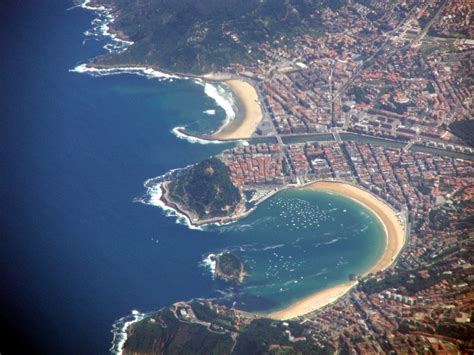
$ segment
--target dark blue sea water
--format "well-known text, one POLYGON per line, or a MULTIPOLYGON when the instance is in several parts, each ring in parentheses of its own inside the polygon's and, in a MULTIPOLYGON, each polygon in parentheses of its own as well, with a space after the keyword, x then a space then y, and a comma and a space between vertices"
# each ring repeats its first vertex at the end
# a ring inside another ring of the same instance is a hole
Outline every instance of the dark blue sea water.
POLYGON ((281 306, 294 299, 346 279, 349 272, 364 272, 380 254, 384 243, 380 225, 370 213, 359 217, 360 208, 352 201, 321 193, 287 192, 267 202, 253 215, 234 226, 215 228, 205 232, 191 230, 165 215, 159 208, 133 201, 146 193, 143 184, 147 179, 201 160, 224 149, 230 145, 196 145, 177 138, 170 132, 175 126, 188 125, 196 130, 217 127, 224 118, 224 111, 204 93, 203 87, 187 81, 162 82, 132 75, 120 75, 96 78, 85 74, 71 73, 70 69, 103 52, 101 41, 83 40, 94 14, 81 9, 67 10, 73 4, 66 1, 45 0, 40 2, 3 1, 0 6, 2 54, 0 58, 0 185, 1 207, 0 290, 1 334, 10 341, 0 342, 0 353, 31 348, 47 353, 84 354, 107 354, 112 338, 112 324, 132 310, 151 311, 174 302, 199 297, 216 297, 229 286, 213 280, 209 271, 199 265, 208 254, 229 248, 241 253, 252 271, 248 284, 240 289, 242 307, 269 308, 281 306), (304 219, 297 222, 283 211, 308 211, 304 219), (309 222, 319 214, 330 215, 318 228, 309 222), (278 270, 271 269, 271 263, 282 256, 286 259, 278 270), (203 114, 208 109, 217 110, 215 115, 203 114), (348 229, 339 225, 345 217, 348 229), (342 210, 347 210, 347 216, 337 216, 342 210))

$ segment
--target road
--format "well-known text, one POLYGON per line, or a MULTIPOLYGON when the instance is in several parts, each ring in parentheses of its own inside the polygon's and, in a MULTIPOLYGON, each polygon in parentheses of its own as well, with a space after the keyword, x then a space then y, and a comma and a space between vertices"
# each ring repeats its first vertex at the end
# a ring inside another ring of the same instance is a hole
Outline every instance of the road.
MULTIPOLYGON (((399 23, 395 29, 389 32, 386 39, 376 52, 374 52, 370 57, 366 59, 363 63, 356 71, 352 76, 341 88, 333 97, 333 102, 337 98, 343 94, 356 78, 360 75, 362 71, 368 68, 373 64, 372 62, 376 57, 380 53, 390 44, 392 38, 391 34, 397 33, 400 29, 412 20, 411 15, 412 17, 413 13, 417 8, 416 4, 409 12, 404 20, 399 23)), ((417 37, 412 40, 409 45, 415 44, 423 38, 427 33, 429 29, 439 16, 444 8, 448 3, 446 0, 439 8, 433 17, 426 25, 417 37)))
MULTIPOLYGON (((354 81, 365 69, 370 68, 377 56, 381 53, 391 44, 392 40, 402 39, 396 34, 412 21, 417 19, 413 17, 414 12, 419 8, 415 5, 410 10, 405 18, 391 31, 387 34, 385 39, 381 46, 369 57, 362 64, 337 92, 334 92, 333 85, 333 73, 332 69, 329 78, 329 82, 331 106, 331 113, 332 123, 335 124, 333 107, 337 99, 340 100, 342 96, 349 87, 354 81)), ((275 137, 279 145, 283 148, 284 158, 289 169, 292 183, 297 182, 296 175, 291 164, 288 152, 280 134, 279 134, 275 123, 265 105, 262 105, 264 112, 264 118, 271 122, 272 132, 268 137, 275 137)), ((424 38, 433 24, 439 17, 444 8, 448 3, 448 1, 444 1, 430 20, 416 37, 409 41, 408 46, 416 45, 424 38)), ((331 132, 336 142, 342 142, 340 133, 337 129, 331 132)), ((415 142, 400 142, 406 144, 405 149, 411 149, 415 142)), ((260 102, 264 103, 260 90, 257 90, 260 102)), ((344 129, 347 129, 349 122, 344 122, 344 129)), ((447 155, 451 154, 451 151, 445 150, 447 155)), ((428 5, 424 6, 426 11, 428 5)))

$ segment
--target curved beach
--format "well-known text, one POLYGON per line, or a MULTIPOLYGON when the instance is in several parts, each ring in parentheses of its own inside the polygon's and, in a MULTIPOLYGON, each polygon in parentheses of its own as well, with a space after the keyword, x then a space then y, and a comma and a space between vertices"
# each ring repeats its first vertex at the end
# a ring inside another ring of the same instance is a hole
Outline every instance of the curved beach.
POLYGON ((231 89, 237 97, 241 106, 244 111, 242 117, 236 118, 220 129, 220 130, 211 136, 214 139, 226 140, 231 139, 241 139, 250 138, 255 131, 263 116, 257 92, 253 86, 242 80, 229 80, 225 82, 231 89))
MULTIPOLYGON (((383 254, 377 262, 367 273, 376 273, 385 269, 393 264, 404 245, 405 233, 404 228, 395 211, 384 202, 370 193, 362 189, 347 183, 337 182, 321 181, 306 185, 302 188, 327 191, 343 195, 356 201, 372 211, 380 220, 384 226, 387 237, 387 243, 383 254)), ((293 318, 304 315, 323 307, 335 301, 348 292, 358 283, 355 281, 351 281, 315 293, 281 310, 267 314, 266 316, 275 319, 283 320, 293 318)))

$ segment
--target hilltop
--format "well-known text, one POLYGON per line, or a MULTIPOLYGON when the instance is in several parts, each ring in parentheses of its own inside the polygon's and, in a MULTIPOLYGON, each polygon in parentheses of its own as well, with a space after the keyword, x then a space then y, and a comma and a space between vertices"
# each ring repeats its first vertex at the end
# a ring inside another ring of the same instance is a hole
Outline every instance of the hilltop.
POLYGON ((243 203, 243 199, 239 190, 231 181, 229 168, 223 162, 216 158, 212 157, 197 164, 188 169, 178 177, 167 183, 165 198, 166 202, 189 216, 194 223, 198 222, 203 223, 208 220, 230 217, 239 211, 242 207, 243 203))

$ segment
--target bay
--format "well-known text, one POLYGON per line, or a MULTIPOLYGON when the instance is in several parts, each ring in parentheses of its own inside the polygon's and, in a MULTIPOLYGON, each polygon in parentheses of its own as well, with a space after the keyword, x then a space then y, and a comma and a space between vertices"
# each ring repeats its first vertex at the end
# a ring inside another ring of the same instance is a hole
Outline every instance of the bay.
POLYGON ((134 310, 153 311, 176 301, 200 297, 215 297, 251 310, 264 311, 283 306, 310 293, 347 279, 349 272, 363 272, 378 258, 385 243, 377 220, 366 211, 362 219, 357 217, 362 208, 350 200, 329 194, 290 190, 282 193, 264 203, 249 217, 233 225, 199 231, 190 229, 164 214, 159 208, 138 202, 146 192, 143 183, 150 178, 199 161, 232 146, 228 144, 197 145, 176 137, 171 130, 178 126, 187 126, 197 132, 215 129, 225 118, 225 112, 204 91, 204 87, 189 80, 160 81, 132 75, 97 77, 70 72, 72 68, 101 53, 104 42, 85 38, 83 32, 89 28, 95 14, 80 9, 68 10, 72 4, 63 1, 45 0, 40 3, 7 1, 1 4, 1 39, 4 50, 0 60, 0 153, 1 239, 0 258, 2 334, 10 334, 11 347, 20 351, 23 347, 46 353, 91 354, 107 353, 112 339, 112 323, 134 310), (209 271, 201 265, 206 255, 228 249, 235 250, 247 261, 250 273, 248 282, 238 288, 214 279, 209 271), (320 221, 320 226, 311 225, 323 211, 335 220, 320 221), (275 271, 271 265, 281 262, 275 271))

